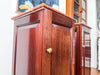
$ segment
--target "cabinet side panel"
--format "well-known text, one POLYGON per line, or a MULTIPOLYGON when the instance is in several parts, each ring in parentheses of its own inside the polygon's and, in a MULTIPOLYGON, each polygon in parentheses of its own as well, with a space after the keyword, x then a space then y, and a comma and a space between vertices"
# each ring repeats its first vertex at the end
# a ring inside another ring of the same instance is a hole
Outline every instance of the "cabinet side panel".
POLYGON ((28 26, 18 27, 18 31, 17 44, 16 59, 16 70, 15 73, 16 71, 15 75, 35 75, 35 65, 36 51, 36 25, 30 25, 28 26))

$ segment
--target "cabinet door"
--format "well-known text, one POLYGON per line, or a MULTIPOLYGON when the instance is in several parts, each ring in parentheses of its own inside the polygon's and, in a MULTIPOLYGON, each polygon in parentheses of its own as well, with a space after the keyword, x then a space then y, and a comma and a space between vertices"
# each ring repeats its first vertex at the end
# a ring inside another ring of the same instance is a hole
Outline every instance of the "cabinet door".
POLYGON ((90 37, 90 33, 85 31, 83 31, 83 39, 82 52, 82 75, 92 75, 90 74, 91 70, 91 48, 90 41, 91 43, 90 37))
POLYGON ((35 24, 31 25, 30 25, 19 27, 18 26, 17 43, 16 56, 16 60, 15 64, 16 62, 15 71, 15 75, 36 75, 36 67, 38 70, 38 72, 40 72, 40 68, 39 70, 40 65, 38 60, 40 59, 39 56, 40 52, 41 52, 39 48, 40 48, 40 47, 39 43, 42 43, 41 42, 41 41, 39 42, 39 40, 40 40, 39 37, 41 37, 39 33, 40 28, 38 27, 41 25, 35 24), (37 66, 38 63, 38 68, 37 66), (38 58, 37 56, 38 54, 38 58))
POLYGON ((92 75, 90 74, 91 70, 91 47, 90 42, 91 42, 90 38, 90 34, 89 33, 85 33, 85 75, 92 75))
POLYGON ((71 75, 71 35, 70 28, 60 26, 56 25, 53 25, 52 30, 52 46, 53 50, 52 57, 52 75, 71 75))

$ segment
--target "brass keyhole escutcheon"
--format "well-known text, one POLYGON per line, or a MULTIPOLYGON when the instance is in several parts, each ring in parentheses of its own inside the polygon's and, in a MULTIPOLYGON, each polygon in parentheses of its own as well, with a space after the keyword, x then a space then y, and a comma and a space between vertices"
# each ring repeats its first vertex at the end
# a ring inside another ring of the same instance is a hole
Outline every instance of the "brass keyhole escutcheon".
POLYGON ((52 52, 52 48, 48 48, 47 51, 50 55, 52 52))

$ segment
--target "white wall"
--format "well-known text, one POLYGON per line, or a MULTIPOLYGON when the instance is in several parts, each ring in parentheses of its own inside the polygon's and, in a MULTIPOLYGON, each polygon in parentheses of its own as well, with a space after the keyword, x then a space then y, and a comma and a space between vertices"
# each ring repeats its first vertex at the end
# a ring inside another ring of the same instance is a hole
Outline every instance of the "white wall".
POLYGON ((96 18, 97 20, 96 13, 96 0, 86 0, 88 1, 87 4, 87 13, 88 11, 87 16, 87 22, 88 20, 87 24, 91 27, 92 27, 91 34, 91 58, 92 56, 91 63, 91 67, 96 68, 97 68, 97 35, 98 37, 97 33, 98 35, 97 30, 97 23, 96 18))
POLYGON ((59 0, 59 11, 64 12, 62 13, 66 14, 66 0, 59 0))
POLYGON ((13 5, 15 3, 17 1, 14 0, 4 0, 0 0, 0 75, 11 75, 12 67, 12 55, 13 41, 13 28, 14 30, 13 26, 14 28, 13 21, 11 19, 12 16, 15 15, 15 12, 12 10, 15 5, 13 5), (12 3, 13 2, 14 3, 13 4, 12 3))

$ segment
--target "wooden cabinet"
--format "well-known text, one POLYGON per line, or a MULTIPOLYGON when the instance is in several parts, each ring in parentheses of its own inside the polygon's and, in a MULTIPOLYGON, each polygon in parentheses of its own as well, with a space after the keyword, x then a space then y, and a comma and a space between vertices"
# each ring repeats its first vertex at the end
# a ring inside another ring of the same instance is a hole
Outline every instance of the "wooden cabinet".
POLYGON ((76 29, 75 35, 76 41, 76 64, 75 73, 76 71, 75 75, 92 75, 90 74, 91 72, 91 40, 90 33, 91 27, 88 26, 84 24, 80 23, 79 23, 75 25, 76 29))
POLYGON ((75 20, 74 19, 69 17, 58 11, 44 4, 42 4, 34 8, 29 11, 23 13, 12 18, 14 20, 15 24, 14 46, 13 65, 13 75, 72 75, 72 60, 73 42, 74 31, 73 29, 75 20))
POLYGON ((76 23, 78 23, 83 22, 81 23, 87 24, 87 0, 66 0, 66 13, 67 15, 72 17, 76 19, 76 23))

